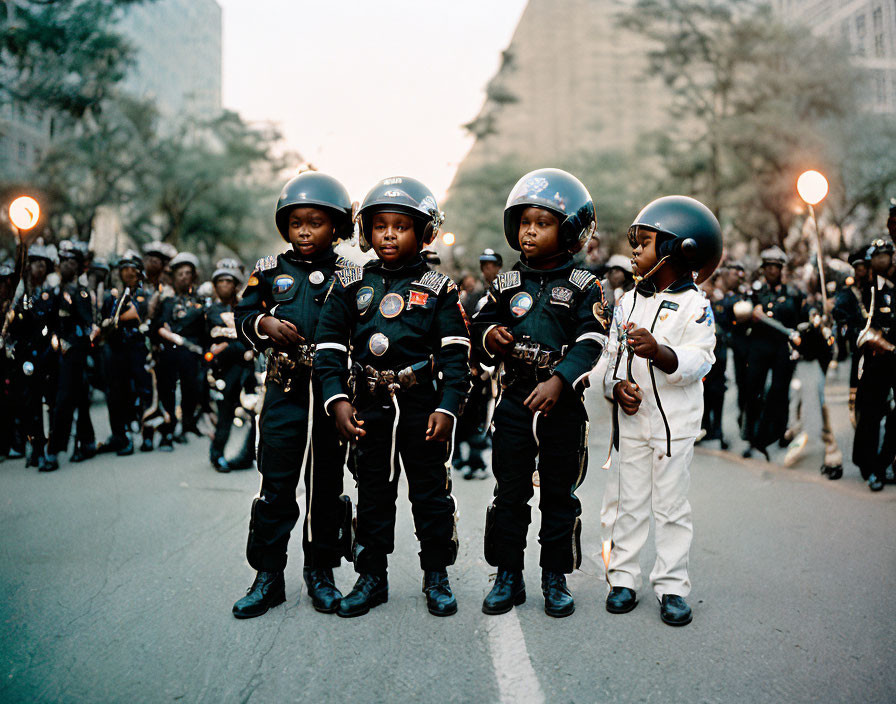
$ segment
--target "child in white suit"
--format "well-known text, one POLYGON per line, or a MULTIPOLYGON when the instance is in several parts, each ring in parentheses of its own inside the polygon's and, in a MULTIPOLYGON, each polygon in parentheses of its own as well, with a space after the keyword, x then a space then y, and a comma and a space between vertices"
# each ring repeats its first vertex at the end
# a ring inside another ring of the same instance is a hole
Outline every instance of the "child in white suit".
POLYGON ((607 482, 601 520, 610 544, 607 568, 608 595, 605 608, 612 613, 626 613, 636 607, 641 578, 639 555, 647 539, 651 512, 656 526, 656 560, 649 578, 661 607, 661 619, 674 627, 689 624, 693 616, 685 599, 690 591, 688 559, 692 535, 691 508, 687 498, 694 443, 701 426, 703 407, 702 379, 714 363, 715 330, 711 305, 694 283, 711 275, 722 255, 721 229, 714 215, 698 201, 682 196, 668 196, 649 203, 638 216, 629 231, 634 269, 641 281, 616 302, 607 351, 608 363, 604 383, 606 395, 614 400, 614 444, 618 449, 618 474, 607 482))

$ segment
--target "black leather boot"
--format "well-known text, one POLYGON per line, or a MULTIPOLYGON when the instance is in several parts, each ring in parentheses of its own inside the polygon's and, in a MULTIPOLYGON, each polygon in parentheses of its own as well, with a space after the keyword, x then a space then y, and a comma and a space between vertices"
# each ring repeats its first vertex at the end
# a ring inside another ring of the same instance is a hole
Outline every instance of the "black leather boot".
POLYGON ((559 619, 570 615, 575 611, 575 602, 567 585, 565 574, 545 570, 542 574, 542 589, 545 600, 545 614, 559 619))
POLYGON ((869 477, 867 481, 869 487, 872 492, 880 491, 884 488, 884 484, 881 480, 876 474, 872 473, 869 477))
POLYGON ((490 615, 497 615, 509 612, 514 606, 523 604, 526 599, 525 585, 522 572, 499 569, 495 583, 483 602, 482 609, 483 613, 490 615))
POLYGON ((210 463, 215 470, 220 473, 228 473, 230 469, 229 463, 224 458, 221 452, 215 448, 210 451, 210 463))
POLYGON ((303 574, 309 596, 316 611, 323 613, 335 613, 343 596, 335 585, 332 568, 314 568, 304 567, 303 574))
POLYGON ((358 578, 351 592, 341 599, 336 613, 341 617, 348 618, 367 614, 371 608, 388 601, 388 583, 386 575, 376 575, 368 573, 361 573, 358 578))
POLYGON ((78 442, 69 460, 74 463, 79 463, 92 458, 97 454, 96 443, 82 443, 78 442))
POLYGON ((232 610, 235 617, 239 619, 245 619, 257 617, 285 601, 285 584, 283 572, 267 572, 259 571, 252 585, 245 596, 235 603, 232 610))
POLYGON ((164 434, 160 440, 158 447, 159 451, 166 452, 173 452, 173 441, 174 443, 173 435, 169 434, 164 434))
POLYGON ((438 616, 447 616, 455 614, 458 608, 456 599, 452 592, 446 571, 424 571, 422 591, 426 596, 427 608, 431 614, 438 616))
POLYGON ((690 608, 683 597, 676 595, 667 594, 662 597, 661 604, 661 618, 664 623, 673 626, 683 626, 689 624, 692 620, 692 613, 690 608))
POLYGON ((612 587, 606 599, 606 609, 609 613, 618 614, 623 614, 632 611, 638 604, 635 591, 625 587, 612 587))

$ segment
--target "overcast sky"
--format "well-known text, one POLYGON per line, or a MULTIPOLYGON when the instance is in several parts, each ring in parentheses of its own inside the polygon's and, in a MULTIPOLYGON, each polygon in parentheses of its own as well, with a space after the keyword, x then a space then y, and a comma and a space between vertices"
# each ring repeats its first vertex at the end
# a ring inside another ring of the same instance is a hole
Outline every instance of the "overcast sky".
POLYGON ((473 143, 460 126, 476 117, 483 102, 485 85, 498 69, 501 51, 508 45, 526 0, 275 0, 218 0, 223 10, 223 104, 250 119, 276 122, 285 136, 288 146, 343 182, 358 201, 375 182, 387 176, 404 175, 420 178, 442 199, 456 168, 473 143))

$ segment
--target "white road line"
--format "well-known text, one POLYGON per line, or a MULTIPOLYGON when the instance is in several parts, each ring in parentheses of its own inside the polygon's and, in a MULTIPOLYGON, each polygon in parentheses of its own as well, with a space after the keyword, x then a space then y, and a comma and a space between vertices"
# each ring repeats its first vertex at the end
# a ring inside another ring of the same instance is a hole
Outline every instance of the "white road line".
POLYGON ((499 690, 499 701, 503 704, 513 704, 524 703, 541 704, 545 701, 545 697, 531 663, 520 624, 514 609, 507 614, 487 617, 487 629, 489 640, 489 648, 499 690))

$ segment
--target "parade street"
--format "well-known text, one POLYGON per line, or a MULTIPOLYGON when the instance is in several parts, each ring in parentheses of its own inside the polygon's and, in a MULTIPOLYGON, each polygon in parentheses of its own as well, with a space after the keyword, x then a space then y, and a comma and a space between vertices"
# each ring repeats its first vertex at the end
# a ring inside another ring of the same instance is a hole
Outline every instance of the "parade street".
MULTIPOLYGON (((259 485, 256 471, 216 474, 208 464, 208 441, 196 438, 173 452, 104 457, 44 475, 16 460, 0 465, 2 552, 0 626, 1 701, 130 702, 269 702, 274 701, 425 702, 892 702, 896 696, 896 674, 891 661, 896 628, 891 596, 896 588, 896 489, 871 494, 849 462, 843 479, 834 483, 818 475, 821 446, 813 429, 807 458, 792 469, 710 449, 698 449, 693 465, 691 496, 696 531, 691 556, 693 623, 681 629, 664 626, 650 589, 641 589, 635 612, 612 616, 604 610, 599 511, 607 473, 602 470, 609 436, 607 406, 594 392, 589 392, 591 463, 580 495, 584 508, 584 562, 569 580, 578 607, 572 617, 554 620, 544 614, 534 525, 527 558, 528 601, 505 616, 485 616, 479 608, 495 571, 482 558, 483 523, 494 482, 454 480, 459 512, 460 555, 450 574, 460 608, 456 617, 435 618, 426 611, 406 489, 400 489, 396 549, 390 565, 390 600, 361 618, 343 619, 314 612, 301 581, 301 543, 294 535, 287 572, 287 603, 250 622, 233 619, 231 606, 253 579, 244 557, 250 502, 259 485)), ((832 382, 828 388, 836 419, 845 420, 845 387, 832 382)), ((346 593, 355 579, 350 564, 335 571, 338 586, 346 593)), ((843 420, 837 436, 848 458, 851 447, 843 420)), ((99 434, 107 419, 95 411, 99 434)))

